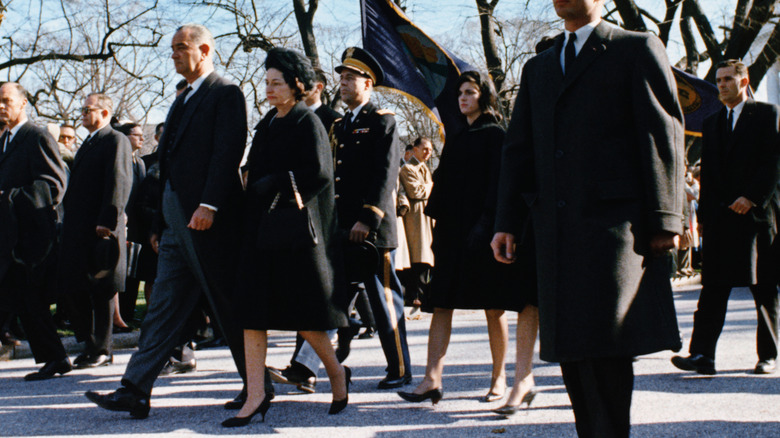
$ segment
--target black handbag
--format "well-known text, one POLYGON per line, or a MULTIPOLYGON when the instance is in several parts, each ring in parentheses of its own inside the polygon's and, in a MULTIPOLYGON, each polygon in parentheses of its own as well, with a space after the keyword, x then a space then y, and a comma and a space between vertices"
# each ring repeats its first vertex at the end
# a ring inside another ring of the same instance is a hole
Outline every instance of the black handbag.
POLYGON ((317 245, 318 239, 308 209, 304 205, 292 171, 288 171, 294 194, 296 205, 291 207, 282 207, 278 206, 281 195, 281 191, 277 194, 267 212, 260 220, 258 228, 256 245, 259 249, 266 250, 311 248, 317 245))

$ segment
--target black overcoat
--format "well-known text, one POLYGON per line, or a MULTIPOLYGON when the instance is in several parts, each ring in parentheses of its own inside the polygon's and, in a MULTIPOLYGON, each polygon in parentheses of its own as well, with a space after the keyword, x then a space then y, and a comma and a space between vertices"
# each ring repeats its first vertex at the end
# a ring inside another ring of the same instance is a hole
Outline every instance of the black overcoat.
POLYGON ((653 35, 625 31, 601 20, 564 76, 560 61, 564 35, 558 35, 555 46, 528 61, 523 70, 520 87, 503 150, 496 230, 520 235, 525 220, 522 202, 530 208, 536 251, 539 295, 541 358, 550 361, 573 361, 591 358, 635 356, 681 346, 670 282, 668 257, 651 256, 649 249, 650 238, 660 232, 681 233, 683 196, 683 123, 675 81, 662 43, 653 35))
POLYGON ((61 254, 58 272, 61 286, 67 291, 77 288, 83 289, 88 279, 89 264, 98 238, 95 230, 98 225, 110 229, 120 243, 120 257, 113 274, 102 281, 111 282, 111 289, 118 291, 124 290, 126 271, 126 225, 125 208, 127 204, 132 184, 132 162, 131 147, 128 138, 108 125, 94 132, 92 137, 80 147, 75 157, 63 203, 64 211, 61 254))
MULTIPOLYGON (((7 265, 0 267, 0 283, 6 288, 27 290, 26 284, 11 284, 2 281, 5 268, 11 266, 39 278, 36 285, 53 286, 51 268, 56 258, 57 220, 56 208, 65 194, 66 172, 58 150, 58 145, 48 131, 28 121, 20 127, 4 154, 0 154, 0 189, 3 193, 0 199, 0 207, 3 211, 0 228, 0 241, 9 242, 9 246, 4 246, 0 257, 7 265)), ((45 286, 43 290, 35 288, 28 293, 40 293, 46 302, 51 298, 53 289, 45 286)))
POLYGON ((460 132, 448 134, 439 165, 433 175, 433 187, 424 213, 436 220, 432 245, 436 261, 431 282, 431 296, 427 304, 432 307, 478 309, 500 309, 520 311, 527 302, 536 303, 535 272, 531 263, 530 251, 523 251, 523 259, 512 265, 503 265, 495 260, 490 245, 493 233, 501 151, 505 133, 492 115, 484 114, 460 132))
POLYGON ((247 164, 248 175, 246 213, 242 235, 244 242, 240 263, 237 304, 245 329, 325 330, 346 326, 346 296, 337 226, 333 186, 333 167, 327 133, 318 117, 300 101, 282 118, 276 118, 277 110, 273 108, 257 125, 247 164), (277 193, 281 194, 276 208, 296 208, 288 171, 292 171, 302 200, 309 212, 317 241, 315 247, 277 250, 257 249, 257 228, 277 193))
POLYGON ((777 259, 769 254, 769 249, 778 232, 777 214, 780 209, 780 192, 778 188, 780 157, 780 110, 777 106, 748 99, 745 103, 732 133, 726 132, 726 108, 705 120, 701 164, 701 190, 698 213, 698 221, 702 226, 704 244, 702 248, 703 263, 702 280, 705 285, 744 286, 767 282, 776 283, 780 265, 777 259), (738 197, 745 197, 757 205, 744 215, 736 214, 728 208, 738 197))

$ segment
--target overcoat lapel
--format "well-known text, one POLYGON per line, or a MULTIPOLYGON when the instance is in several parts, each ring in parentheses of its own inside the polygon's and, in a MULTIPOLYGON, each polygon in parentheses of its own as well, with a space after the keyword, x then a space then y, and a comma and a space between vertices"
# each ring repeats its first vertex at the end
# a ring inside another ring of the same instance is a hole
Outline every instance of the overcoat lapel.
POLYGON ((581 49, 569 71, 565 74, 562 87, 559 93, 564 93, 577 79, 580 76, 587 70, 591 63, 601 55, 607 48, 606 42, 608 42, 611 31, 608 25, 603 20, 595 28, 581 49))
MULTIPOLYGON (((22 143, 27 134, 27 125, 32 122, 28 121, 22 126, 12 140, 8 145, 7 149, 4 154, 0 153, 0 160, 0 164, 8 158, 18 147, 18 145, 22 143)), ((2 145, 0 145, 0 152, 2 151, 2 145)))
POLYGON ((71 171, 75 170, 83 159, 83 157, 99 143, 101 138, 104 134, 104 130, 110 126, 107 125, 94 133, 94 134, 86 144, 82 144, 81 148, 77 151, 71 171))
POLYGON ((208 93, 217 76, 215 72, 208 75, 196 92, 190 97, 185 106, 184 111, 178 125, 175 139, 168 153, 173 153, 178 146, 184 133, 185 133, 188 125, 199 104, 208 93))

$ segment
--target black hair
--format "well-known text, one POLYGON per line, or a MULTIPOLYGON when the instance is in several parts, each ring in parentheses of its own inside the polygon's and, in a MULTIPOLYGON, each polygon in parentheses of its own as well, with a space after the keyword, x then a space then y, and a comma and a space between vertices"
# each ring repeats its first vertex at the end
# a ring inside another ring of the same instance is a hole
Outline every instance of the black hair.
POLYGON ((426 137, 420 136, 415 139, 412 147, 417 147, 421 145, 424 141, 428 141, 432 146, 432 143, 430 139, 426 137))
POLYGON ((475 84, 479 90, 480 94, 478 101, 479 106, 481 111, 491 115, 498 120, 502 119, 498 106, 497 95, 495 88, 491 80, 485 75, 477 71, 466 71, 460 75, 456 84, 458 91, 462 84, 467 82, 475 84))
POLYGON ((129 123, 122 124, 114 128, 118 131, 127 136, 129 136, 132 130, 137 127, 140 127, 141 125, 134 123, 131 122, 129 123))
POLYGON ((274 48, 269 51, 264 64, 266 71, 272 68, 278 70, 282 73, 285 82, 293 91, 298 102, 303 99, 305 92, 312 89, 315 78, 315 73, 310 60, 301 54, 295 51, 283 48, 274 48), (303 90, 296 82, 296 79, 303 86, 303 90))
POLYGON ((160 123, 156 125, 155 129, 155 133, 158 137, 160 135, 165 123, 160 123))

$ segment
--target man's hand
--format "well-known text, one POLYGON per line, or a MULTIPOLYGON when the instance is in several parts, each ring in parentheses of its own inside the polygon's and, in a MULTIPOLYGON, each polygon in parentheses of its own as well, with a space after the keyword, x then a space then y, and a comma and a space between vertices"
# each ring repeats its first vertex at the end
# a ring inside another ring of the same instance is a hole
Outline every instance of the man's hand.
POLYGON ((661 231, 653 236, 650 241, 650 248, 651 252, 655 255, 661 255, 665 252, 675 247, 675 239, 678 238, 678 235, 674 233, 666 231, 661 231))
POLYGON ((356 243, 361 243, 365 241, 370 231, 369 226, 359 221, 353 225, 349 235, 349 240, 356 243))
POLYGON ((159 254, 159 235, 156 234, 152 234, 149 239, 151 246, 151 247, 156 254, 159 254))
POLYGON ((753 202, 748 199, 744 197, 740 197, 734 201, 728 208, 738 214, 743 215, 749 212, 751 208, 755 206, 753 202))
POLYGON ((111 234, 111 230, 109 228, 101 226, 97 226, 96 229, 96 233, 98 237, 103 238, 107 237, 111 234))
POLYGON ((508 233, 500 232, 495 234, 493 239, 490 245, 493 250, 494 256, 497 261, 502 263, 509 264, 513 263, 516 259, 515 254, 515 235, 508 233))
POLYGON ((192 216, 190 223, 188 224, 188 228, 199 231, 209 230, 213 224, 215 212, 208 208, 203 206, 199 206, 195 211, 192 216))

